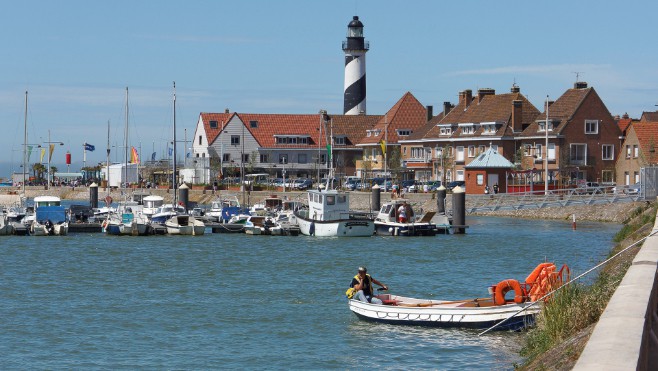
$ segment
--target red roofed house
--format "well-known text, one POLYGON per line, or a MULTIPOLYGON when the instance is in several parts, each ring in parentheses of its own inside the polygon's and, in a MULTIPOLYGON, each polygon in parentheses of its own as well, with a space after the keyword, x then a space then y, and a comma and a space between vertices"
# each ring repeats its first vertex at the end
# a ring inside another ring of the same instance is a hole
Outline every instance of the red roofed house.
POLYGON ((628 127, 626 136, 622 146, 622 151, 616 164, 616 185, 632 185, 640 182, 640 170, 644 167, 658 164, 658 155, 656 152, 658 149, 658 122, 642 121, 644 122, 634 122, 628 127))
POLYGON ((423 128, 428 120, 426 108, 408 91, 385 115, 378 120, 374 127, 363 130, 365 136, 358 145, 363 149, 362 159, 356 162, 357 176, 368 177, 376 174, 383 175, 385 171, 387 176, 400 168, 400 146, 399 141, 410 136, 415 131, 423 128), (386 152, 386 159, 388 163, 384 166, 385 150, 386 152))
POLYGON ((573 89, 569 89, 553 103, 548 105, 548 125, 546 125, 546 109, 517 137, 526 155, 535 163, 534 167, 538 170, 535 174, 533 181, 544 184, 545 172, 544 163, 548 164, 548 176, 551 187, 568 186, 580 182, 614 183, 615 179, 615 163, 617 151, 615 147, 620 145, 621 130, 601 99, 592 87, 588 87, 586 82, 576 82, 573 89), (547 161, 543 160, 547 155, 547 161))
POLYGON ((333 156, 336 173, 353 174, 355 159, 360 157, 360 150, 355 145, 365 134, 365 129, 371 127, 381 116, 329 116, 324 112, 309 115, 299 114, 262 114, 230 113, 228 111, 222 114, 201 112, 194 135, 193 154, 194 158, 209 158, 215 169, 223 168, 225 176, 239 176, 243 167, 246 173, 265 172, 281 177, 285 168, 286 178, 309 177, 322 177, 327 175, 327 140, 333 132, 333 156))
MULTIPOLYGON (((465 166, 490 147, 509 160, 513 159, 516 148, 513 135, 518 134, 533 121, 539 112, 521 93, 517 86, 513 86, 510 93, 496 95, 494 89, 479 89, 477 96, 473 98, 471 89, 460 92, 459 103, 453 107, 449 104, 444 104, 444 117, 438 121, 434 119, 430 120, 431 128, 421 137, 414 136, 401 142, 403 147, 403 158, 408 168, 424 168, 431 172, 432 179, 444 182, 457 181, 468 181, 465 166)), ((491 178, 486 180, 490 187, 498 181, 493 173, 491 178)))

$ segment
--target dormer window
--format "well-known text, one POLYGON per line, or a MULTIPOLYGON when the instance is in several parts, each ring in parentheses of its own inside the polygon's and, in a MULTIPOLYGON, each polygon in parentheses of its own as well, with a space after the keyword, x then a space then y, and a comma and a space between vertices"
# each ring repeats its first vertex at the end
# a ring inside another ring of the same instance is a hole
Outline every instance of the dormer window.
POLYGON ((448 136, 452 134, 452 129, 451 125, 439 125, 439 135, 444 136, 448 136))
POLYGON ((305 145, 310 143, 309 137, 301 135, 297 136, 293 135, 275 135, 275 143, 278 144, 301 144, 305 145))
POLYGON ((253 120, 251 121, 250 122, 250 127, 253 128, 258 128, 258 121, 254 120, 253 120))
POLYGON ((397 129, 397 135, 400 136, 409 136, 412 132, 412 130, 408 129, 397 129))
POLYGON ((468 135, 473 135, 475 132, 475 126, 473 123, 470 123, 466 124, 459 124, 459 126, 461 129, 461 134, 468 135))
POLYGON ((210 128, 217 128, 218 126, 218 121, 214 120, 210 120, 212 121, 209 121, 209 124, 210 128))
MULTIPOLYGON (((546 121, 539 121, 538 124, 539 125, 538 132, 545 132, 546 130, 546 121)), ((553 131, 553 124, 552 120, 549 120, 548 123, 548 131, 553 131)))
POLYGON ((379 136, 381 133, 381 129, 370 129, 372 130, 367 130, 367 137, 375 136, 379 136))
POLYGON ((346 137, 344 136, 336 136, 338 137, 334 137, 334 141, 333 144, 336 145, 345 145, 346 143, 346 137))

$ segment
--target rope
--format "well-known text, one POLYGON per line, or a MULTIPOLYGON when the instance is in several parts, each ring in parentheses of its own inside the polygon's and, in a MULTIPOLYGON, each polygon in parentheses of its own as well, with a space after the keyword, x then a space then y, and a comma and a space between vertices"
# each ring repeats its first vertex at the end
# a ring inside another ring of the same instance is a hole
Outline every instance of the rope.
POLYGON ((611 257, 588 270, 563 285, 552 291, 546 294, 529 305, 516 312, 509 317, 478 334, 478 336, 482 336, 506 322, 520 313, 532 307, 540 302, 544 299, 572 283, 588 274, 609 262, 629 249, 644 241, 648 238, 658 234, 658 230, 656 230, 648 235, 625 248, 620 251, 611 257))

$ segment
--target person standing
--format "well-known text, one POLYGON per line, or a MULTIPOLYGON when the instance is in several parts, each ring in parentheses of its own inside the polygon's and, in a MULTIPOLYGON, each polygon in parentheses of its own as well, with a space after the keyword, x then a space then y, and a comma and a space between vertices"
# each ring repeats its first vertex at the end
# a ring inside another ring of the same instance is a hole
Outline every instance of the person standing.
POLYGON ((382 304, 381 300, 373 295, 373 288, 372 283, 376 284, 384 288, 384 290, 388 290, 387 286, 379 281, 373 278, 367 273, 367 269, 364 265, 358 268, 358 273, 353 278, 351 282, 350 287, 354 288, 357 291, 354 295, 354 299, 364 302, 368 302, 374 304, 382 304))
POLYGON ((403 202, 398 208, 398 222, 401 223, 406 223, 407 221, 407 213, 406 202, 403 202))

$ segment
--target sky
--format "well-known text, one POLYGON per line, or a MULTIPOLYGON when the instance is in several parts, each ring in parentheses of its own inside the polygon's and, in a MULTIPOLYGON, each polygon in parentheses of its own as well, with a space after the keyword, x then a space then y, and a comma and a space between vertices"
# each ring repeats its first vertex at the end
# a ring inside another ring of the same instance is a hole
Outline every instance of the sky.
MULTIPOLYGON (((658 50, 656 46, 658 1, 559 0, 547 2, 514 1, 362 0, 251 0, 231 1, 209 0, 17 1, 3 0, 0 18, 0 126, 0 178, 20 171, 25 117, 25 94, 28 90, 27 128, 29 145, 63 141, 54 152, 51 164, 64 172, 66 151, 72 155, 71 171, 80 171, 85 141, 96 146, 95 152, 87 152, 86 165, 105 163, 109 121, 111 161, 123 161, 127 87, 129 145, 141 150, 141 158, 166 157, 166 144, 173 137, 173 84, 175 80, 177 141, 191 140, 200 112, 223 112, 313 114, 323 109, 332 114, 343 114, 344 55, 341 45, 353 15, 359 15, 370 50, 366 56, 367 114, 383 114, 409 91, 424 105, 433 105, 435 114, 442 110, 443 101, 457 102, 459 90, 489 88, 505 94, 515 83, 540 111, 547 96, 554 101, 578 79, 595 88, 611 113, 639 118, 642 112, 658 110, 658 50)), ((178 143, 178 153, 184 153, 185 142, 178 143)), ((32 154, 30 164, 39 160, 32 154)))

